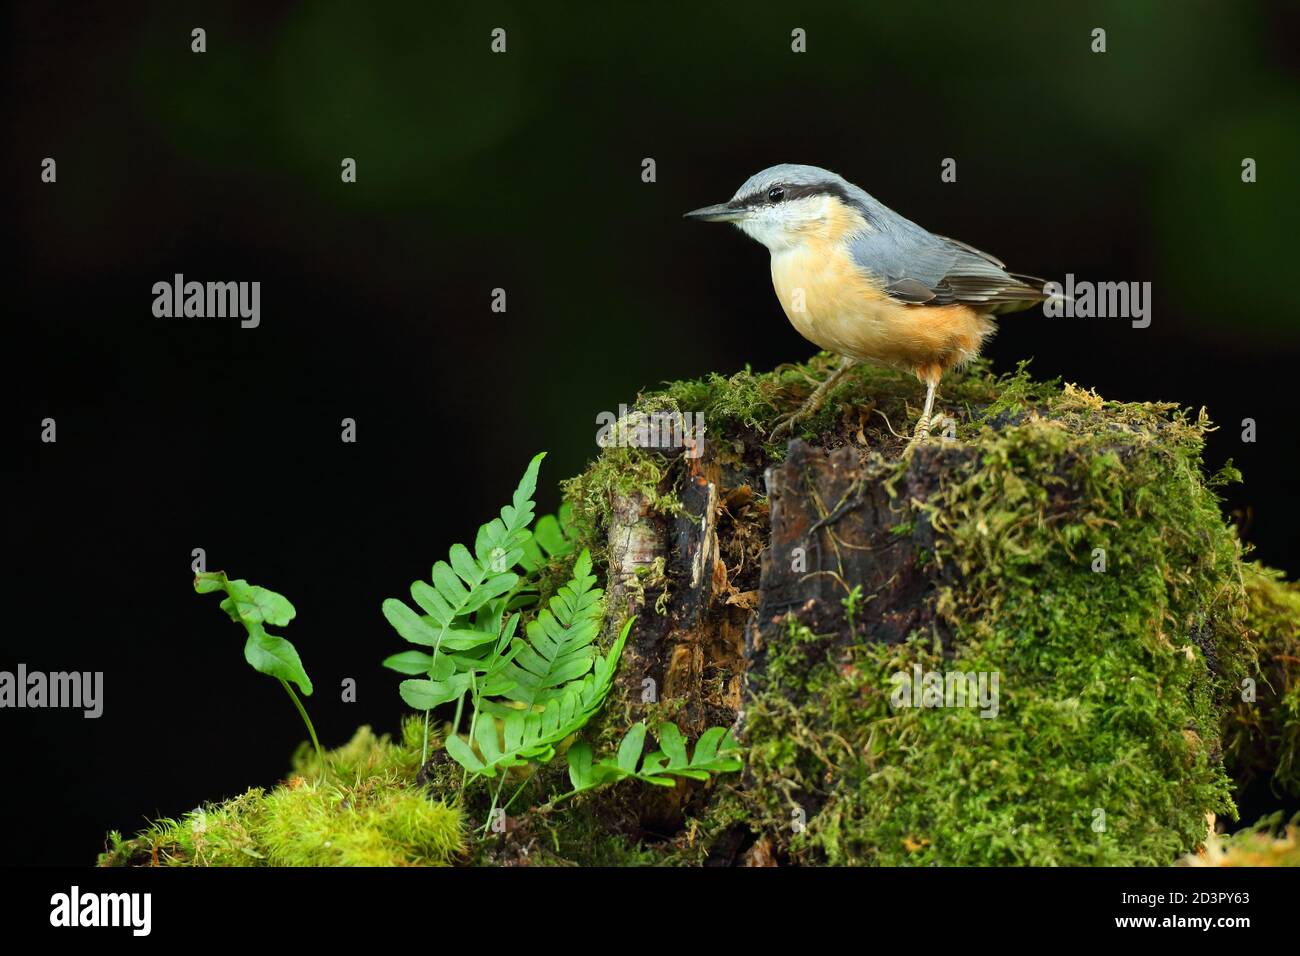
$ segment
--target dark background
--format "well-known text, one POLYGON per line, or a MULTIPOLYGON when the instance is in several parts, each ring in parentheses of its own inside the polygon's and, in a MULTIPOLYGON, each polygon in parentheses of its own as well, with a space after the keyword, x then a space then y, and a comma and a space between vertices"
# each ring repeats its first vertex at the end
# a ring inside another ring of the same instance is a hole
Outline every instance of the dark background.
POLYGON ((987 353, 1003 372, 1032 356, 1034 372, 1097 388, 1107 398, 1202 404, 1223 427, 1209 443, 1208 466, 1235 459, 1246 481, 1225 494, 1261 560, 1300 573, 1293 391, 1300 336, 1294 293, 1300 100, 1297 3, 1113 3, 710 4, 566 8, 551 4, 34 4, 9 10, 6 222, 11 239, 4 341, 5 553, 0 669, 105 671, 105 716, 93 721, 69 711, 0 711, 6 832, 0 862, 92 862, 108 828, 127 830, 281 776, 303 729, 281 690, 242 661, 243 632, 191 588, 191 549, 205 548, 209 564, 285 593, 299 610, 288 630, 318 688, 308 704, 325 746, 342 743, 360 722, 393 731, 404 709, 382 657, 405 646, 378 611, 503 504, 529 456, 545 449, 539 510, 558 505, 557 483, 594 456, 595 416, 663 380, 802 359, 814 350, 789 327, 771 290, 766 249, 726 228, 682 222, 682 211, 726 199, 749 174, 783 160, 828 166, 927 228, 968 241, 1032 275, 1153 283, 1153 324, 1139 331, 1124 320, 1007 316, 987 353), (151 286, 178 271, 189 279, 261 281, 262 326, 246 331, 233 319, 155 319, 151 286), (508 53, 489 53, 489 32, 507 28, 508 53), (39 182, 43 157, 58 160, 58 184, 39 182), (357 159, 359 182, 340 183, 341 158, 357 159), (189 52, 194 26, 208 30, 208 53, 189 52), (57 419, 58 444, 41 444, 40 421, 57 419), (357 419, 358 443, 340 442, 341 418, 357 419), (338 701, 343 678, 358 680, 358 702, 338 701), (1258 443, 1240 442, 1242 418, 1257 419, 1258 443), (1092 28, 1107 29, 1108 52, 1090 53, 1092 28), (1260 181, 1242 184, 1240 162, 1255 157, 1260 181), (792 28, 807 30, 808 53, 790 52, 792 28), (508 312, 489 311, 492 288, 507 290, 508 312), (940 182, 943 158, 957 159, 957 183, 940 182), (656 159, 658 182, 641 182, 644 157, 656 159))

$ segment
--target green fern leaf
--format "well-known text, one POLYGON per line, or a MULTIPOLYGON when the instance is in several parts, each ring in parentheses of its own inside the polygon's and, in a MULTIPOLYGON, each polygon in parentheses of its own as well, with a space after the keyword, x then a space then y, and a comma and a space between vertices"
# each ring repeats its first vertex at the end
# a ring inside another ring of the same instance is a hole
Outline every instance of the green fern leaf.
POLYGON ((574 530, 572 524, 572 506, 566 501, 559 509, 556 515, 545 515, 537 519, 532 537, 524 546, 524 556, 519 563, 529 574, 534 573, 550 560, 572 554, 576 547, 574 530))
POLYGON ((430 710, 442 704, 455 700, 467 691, 470 685, 469 674, 452 674, 447 680, 425 679, 413 679, 402 681, 399 687, 399 692, 403 700, 415 710, 430 710))
POLYGON ((305 695, 312 695, 313 686, 292 643, 284 638, 265 631, 265 625, 284 626, 289 624, 296 614, 294 607, 284 596, 263 587, 249 584, 245 579, 229 579, 223 571, 198 573, 193 584, 197 593, 224 591, 228 595, 218 605, 232 620, 243 625, 247 633, 244 653, 247 663, 259 672, 296 684, 305 695))
POLYGON ((543 703, 563 695, 563 687, 589 672, 598 653, 592 645, 602 621, 601 590, 593 587, 597 578, 591 574, 590 552, 584 550, 575 562, 571 579, 526 628, 527 641, 517 637, 513 643, 514 661, 506 670, 506 675, 514 684, 505 694, 508 698, 526 706, 543 703))
POLYGON ((530 463, 513 496, 512 504, 501 508, 500 517, 480 527, 475 543, 475 552, 479 566, 497 574, 505 573, 519 563, 524 554, 524 546, 531 536, 528 527, 534 517, 534 503, 531 498, 535 492, 538 468, 545 452, 535 457, 530 463))
POLYGON ((575 792, 595 787, 593 769, 593 751, 589 744, 581 741, 573 744, 569 749, 567 753, 570 780, 575 792))
POLYGON ((583 727, 599 709, 611 688, 617 665, 634 619, 628 619, 607 654, 597 657, 589 673, 563 687, 558 695, 551 697, 540 711, 535 708, 528 710, 483 700, 475 730, 475 740, 480 746, 479 755, 474 755, 470 746, 454 734, 448 737, 446 747, 448 754, 471 773, 492 777, 500 769, 506 769, 530 761, 546 762, 554 756, 556 746, 583 727), (482 725, 489 725, 495 741, 499 716, 506 746, 497 748, 494 758, 483 752, 482 725))
POLYGON ((405 674, 414 675, 427 673, 432 665, 432 655, 419 651, 407 651, 391 655, 382 662, 383 667, 405 674))
POLYGON ((616 764, 619 770, 626 774, 631 775, 635 774, 638 762, 642 754, 647 728, 644 722, 638 722, 626 732, 619 746, 616 759, 616 764))
POLYGON ((573 789, 568 796, 606 784, 634 778, 652 785, 667 787, 676 786, 674 777, 706 781, 714 774, 739 771, 743 765, 739 755, 739 747, 725 727, 709 728, 697 741, 694 754, 688 758, 685 739, 674 723, 664 722, 654 731, 662 748, 641 758, 648 729, 644 723, 635 724, 624 735, 614 759, 594 762, 590 747, 584 743, 574 744, 568 750, 569 774, 573 789))
MULTIPOLYGON (((424 679, 403 681, 399 688, 405 702, 423 711, 461 696, 471 681, 457 666, 448 673, 439 661, 466 663, 467 659, 443 652, 469 652, 471 662, 475 651, 497 641, 494 623, 492 632, 463 626, 462 620, 481 611, 516 586, 519 576, 512 571, 530 534, 527 527, 533 516, 532 497, 543 452, 532 459, 512 497, 512 504, 501 508, 501 515, 479 529, 476 559, 462 544, 449 548, 448 560, 435 563, 431 572, 431 582, 415 581, 410 588, 412 600, 425 613, 421 615, 399 599, 386 599, 381 606, 385 617, 405 640, 431 649, 424 679)), ((420 658, 408 654, 389 657, 384 664, 406 674, 420 658)))

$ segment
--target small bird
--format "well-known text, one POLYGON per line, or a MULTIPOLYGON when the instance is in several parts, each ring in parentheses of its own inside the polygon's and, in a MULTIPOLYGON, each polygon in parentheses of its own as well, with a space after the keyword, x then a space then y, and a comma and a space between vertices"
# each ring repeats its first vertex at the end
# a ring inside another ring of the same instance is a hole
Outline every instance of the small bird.
POLYGON ((841 366, 813 392, 802 408, 778 425, 774 438, 819 409, 832 386, 858 361, 869 360, 913 372, 926 387, 925 405, 912 441, 923 440, 941 417, 933 411, 936 390, 943 373, 975 358, 995 327, 989 315, 1024 310, 1049 298, 1043 280, 1007 272, 1001 261, 962 242, 931 233, 880 203, 865 191, 833 172, 810 165, 780 164, 751 176, 728 202, 687 212, 685 218, 707 222, 730 222, 770 249, 772 280, 779 300, 794 329, 817 346, 841 356, 841 366))

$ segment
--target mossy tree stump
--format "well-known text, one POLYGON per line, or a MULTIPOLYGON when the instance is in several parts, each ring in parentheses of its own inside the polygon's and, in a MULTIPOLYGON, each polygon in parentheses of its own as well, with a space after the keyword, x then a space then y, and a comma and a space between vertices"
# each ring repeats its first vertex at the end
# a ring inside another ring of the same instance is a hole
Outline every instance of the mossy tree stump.
MULTIPOLYGON (((652 841, 667 859, 713 863, 1166 864, 1201 845, 1215 816, 1234 816, 1232 767, 1267 734, 1241 730, 1242 683, 1259 679, 1258 653, 1276 636, 1252 627, 1250 595, 1277 581, 1247 561, 1212 489, 1234 473, 1204 474, 1200 459, 1209 419, 1168 405, 1112 403, 1082 389, 975 370, 944 384, 951 436, 910 448, 895 433, 913 422, 920 390, 903 375, 862 366, 795 441, 776 447, 765 439, 778 413, 791 409, 828 365, 824 357, 812 366, 675 384, 639 399, 636 413, 694 412, 708 425, 703 449, 611 448, 566 490, 587 525, 588 543, 604 544, 612 616, 639 615, 601 733, 608 746, 634 720, 673 719, 692 737, 717 723, 735 727, 750 756, 740 780, 652 793, 624 788, 616 814, 602 818, 631 841, 652 841), (891 697, 904 674, 999 676, 1000 705, 992 718, 969 707, 899 707, 891 697), (1238 752, 1224 752, 1226 728, 1238 752)), ((1279 694, 1245 711, 1262 723, 1279 720, 1285 708, 1279 694)), ((594 796, 585 808, 600 819, 614 798, 594 796)))

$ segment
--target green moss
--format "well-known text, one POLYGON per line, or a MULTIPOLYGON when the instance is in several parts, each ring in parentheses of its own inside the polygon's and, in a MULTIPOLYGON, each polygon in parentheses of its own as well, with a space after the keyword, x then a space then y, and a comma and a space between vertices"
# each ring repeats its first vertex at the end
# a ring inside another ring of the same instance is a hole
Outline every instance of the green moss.
MULTIPOLYGON (((1110 402, 1075 386, 1033 381, 1025 366, 999 377, 978 361, 942 383, 939 404, 955 421, 956 440, 926 447, 942 480, 925 501, 901 501, 900 542, 922 528, 935 539, 917 558, 936 584, 930 595, 945 633, 916 633, 902 645, 887 647, 810 633, 791 618, 786 643, 771 651, 745 710, 750 782, 719 795, 691 825, 707 842, 738 819, 794 862, 913 864, 1167 864, 1205 840, 1207 813, 1236 816, 1225 753, 1291 787, 1300 773, 1299 591, 1249 567, 1214 490, 1239 477, 1230 466, 1209 477, 1200 464, 1209 418, 1168 405, 1110 402), (973 709, 893 709, 891 676, 916 665, 925 670, 998 673, 1000 715, 986 720, 973 709), (1247 710, 1236 706, 1243 680, 1263 677, 1270 705, 1247 710)), ((724 464, 780 461, 785 447, 767 440, 779 417, 794 410, 836 363, 824 352, 805 365, 673 383, 637 399, 639 409, 669 408, 703 414, 715 456, 724 464)), ((919 410, 922 389, 910 375, 863 364, 844 377, 820 412, 800 426, 804 435, 826 446, 863 441, 895 461, 892 484, 898 495, 912 459, 902 440, 919 410)), ((679 461, 646 450, 609 450, 567 489, 595 535, 609 516, 609 492, 637 490, 664 511, 683 470, 679 461)), ((598 726, 612 741, 626 725, 614 699, 598 726)), ((674 840, 664 859, 700 861, 700 851, 674 840)))
POLYGON ((323 773, 313 750, 301 750, 295 760, 296 771, 287 781, 268 792, 255 788, 231 800, 201 807, 177 819, 161 819, 130 841, 113 832, 99 865, 278 866, 390 866, 451 864, 464 852, 460 810, 432 798, 413 781, 419 761, 421 720, 407 720, 400 745, 362 726, 348 744, 327 753, 323 773))
MULTIPOLYGON (((707 442, 737 445, 736 457, 754 450, 770 461, 780 461, 786 444, 768 439, 779 418, 799 408, 822 379, 833 372, 839 359, 823 352, 805 364, 784 365, 769 373, 755 373, 749 368, 728 377, 713 373, 701 379, 668 383, 662 389, 638 395, 629 413, 674 411, 702 416, 707 442)), ((566 501, 572 506, 575 531, 581 547, 591 548, 594 556, 601 547, 598 531, 608 519, 615 495, 642 495, 656 512, 668 515, 681 511, 674 489, 681 475, 668 458, 652 449, 614 446, 604 449, 598 459, 582 474, 562 484, 566 501)), ((921 389, 914 376, 865 363, 854 368, 830 393, 823 408, 800 426, 807 436, 834 430, 845 410, 879 410, 902 429, 920 405, 914 406, 921 389)), ((945 393, 962 403, 987 402, 1006 388, 989 375, 986 364, 979 363, 945 381, 945 393)), ((1028 391, 1031 380, 1022 372, 1018 379, 1028 391)), ((884 418, 873 418, 874 425, 884 428, 884 418)), ((723 446, 718 460, 730 460, 723 446)))
POLYGON ((1238 682, 1255 668, 1241 577, 1241 549, 1198 462, 1209 422, 1165 406, 1109 403, 1076 388, 1028 387, 1021 375, 962 427, 964 441, 938 449, 939 493, 910 505, 938 534, 934 560, 958 582, 938 587, 933 598, 950 633, 950 647, 921 632, 899 646, 836 643, 835 654, 809 668, 804 646, 820 638, 796 627, 789 642, 777 649, 747 715, 752 799, 765 824, 795 860, 858 864, 1167 864, 1205 839, 1207 812, 1234 815, 1232 784, 1223 766, 1218 734, 1238 682), (1000 710, 989 720, 972 708, 895 709, 890 705, 891 678, 918 666, 924 671, 999 674, 1000 710))
MULTIPOLYGON (((394 776, 413 779, 419 769, 424 723, 420 716, 410 715, 402 723, 402 738, 400 742, 393 742, 388 735, 376 736, 368 725, 360 727, 348 743, 326 753, 324 780, 342 786, 356 786, 373 777, 394 776)), ((315 780, 322 778, 322 766, 314 750, 304 744, 294 756, 292 765, 295 774, 315 780)))
POLYGON ((674 494, 668 467, 658 453, 635 447, 613 447, 604 450, 601 456, 586 472, 561 484, 565 500, 572 508, 572 529, 579 551, 585 548, 590 551, 597 567, 605 561, 605 544, 600 532, 608 523, 615 498, 639 496, 645 499, 651 509, 662 514, 676 514, 681 508, 674 494))
MULTIPOLYGON (((755 451, 768 463, 784 458, 785 441, 770 441, 771 432, 782 417, 798 409, 820 382, 837 368, 838 358, 824 351, 803 364, 790 364, 762 374, 747 368, 728 377, 714 373, 700 379, 667 383, 662 389, 638 395, 630 413, 674 411, 702 416, 709 441, 723 464, 755 451)), ((566 500, 573 507, 573 523, 580 547, 600 548, 598 530, 609 517, 613 496, 641 494, 659 514, 676 514, 680 507, 673 490, 679 477, 668 458, 650 448, 608 447, 584 473, 562 484, 566 500)), ((914 375, 865 363, 854 367, 829 394, 821 410, 800 424, 802 434, 813 439, 859 427, 876 439, 911 430, 924 392, 914 375)), ((1055 382, 1034 382, 1023 362, 1014 374, 994 376, 986 360, 979 360, 945 378, 939 404, 962 423, 979 411, 987 417, 1022 414, 1028 407, 1045 402, 1055 391, 1055 382)))
POLYGON ((491 836, 477 850, 477 863, 492 865, 506 864, 536 866, 589 866, 612 867, 658 865, 664 860, 660 848, 628 833, 636 831, 636 821, 624 812, 616 799, 607 793, 596 799, 588 797, 570 805, 562 805, 554 810, 530 813, 517 821, 518 827, 504 836, 491 836))
POLYGON ((1259 669, 1241 689, 1225 729, 1225 746, 1235 778, 1245 783, 1259 777, 1268 779, 1275 791, 1300 795, 1300 584, 1284 582, 1280 573, 1255 564, 1242 569, 1248 601, 1248 625, 1258 645, 1259 669))
POLYGON ((305 781, 273 791, 264 799, 264 812, 255 824, 255 834, 271 866, 362 866, 447 865, 461 850, 460 812, 390 778, 376 777, 350 788, 305 781))

